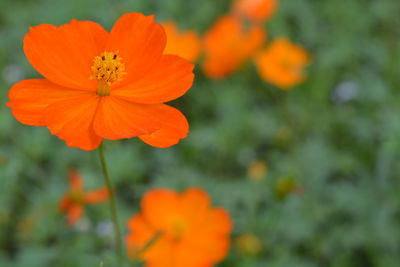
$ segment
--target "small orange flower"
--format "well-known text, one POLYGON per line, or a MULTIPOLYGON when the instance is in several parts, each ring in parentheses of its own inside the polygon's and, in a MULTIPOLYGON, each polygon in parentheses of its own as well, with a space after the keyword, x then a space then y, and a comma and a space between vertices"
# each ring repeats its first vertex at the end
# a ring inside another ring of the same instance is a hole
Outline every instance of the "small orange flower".
POLYGON ((82 179, 79 173, 75 170, 71 170, 69 178, 70 185, 71 189, 61 200, 59 204, 60 210, 68 215, 67 222, 71 225, 75 224, 83 214, 84 205, 89 204, 93 204, 105 201, 109 196, 108 189, 104 188, 88 192, 83 192, 83 186, 82 179))
POLYGON ((235 0, 233 9, 235 13, 241 17, 249 19, 255 21, 262 21, 267 19, 271 17, 275 12, 277 8, 277 0, 235 0))
POLYGON ((209 197, 203 190, 196 188, 191 188, 181 194, 165 189, 152 190, 145 195, 141 203, 142 211, 128 221, 128 227, 131 232, 126 238, 128 253, 131 258, 139 258, 147 263, 146 267, 207 267, 212 266, 223 259, 226 255, 230 244, 229 235, 232 228, 232 222, 227 212, 220 208, 211 207, 209 197))
POLYGON ((17 120, 24 124, 35 126, 46 126, 51 133, 66 141, 67 145, 87 150, 92 150, 98 147, 103 138, 113 140, 136 137, 153 146, 160 147, 169 147, 187 136, 188 124, 185 116, 176 109, 164 104, 183 95, 192 86, 194 65, 175 55, 162 55, 166 44, 166 36, 162 26, 154 22, 154 16, 145 16, 139 13, 130 13, 121 17, 115 24, 110 33, 94 22, 73 20, 68 24, 57 27, 52 25, 44 24, 31 28, 24 40, 24 52, 30 62, 46 79, 38 79, 24 80, 14 85, 9 93, 10 102, 8 104, 17 120))
POLYGON ((166 33, 167 37, 167 43, 165 48, 164 53, 165 54, 177 55, 191 62, 195 62, 198 58, 200 54, 201 48, 200 39, 197 33, 193 31, 189 30, 180 33, 175 23, 171 21, 169 21, 162 24, 166 33))
POLYGON ((255 25, 250 25, 247 29, 239 19, 228 15, 220 18, 210 29, 206 34, 205 39, 205 51, 206 57, 203 66, 204 73, 212 78, 222 78, 239 68, 241 64, 253 55, 262 45, 266 38, 266 34, 263 28, 255 25))
POLYGON ((301 46, 293 44, 285 38, 278 38, 264 50, 257 55, 255 61, 260 74, 263 79, 277 86, 282 89, 287 90, 295 85, 304 81, 306 75, 303 69, 309 62, 309 55, 301 46))

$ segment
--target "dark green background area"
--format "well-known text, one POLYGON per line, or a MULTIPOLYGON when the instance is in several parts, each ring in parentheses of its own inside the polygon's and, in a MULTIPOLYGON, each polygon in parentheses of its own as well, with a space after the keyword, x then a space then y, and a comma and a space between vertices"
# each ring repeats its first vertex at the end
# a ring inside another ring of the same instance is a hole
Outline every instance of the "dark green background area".
MULTIPOLYGON (((124 232, 126 220, 137 212, 142 195, 151 188, 164 187, 183 190, 191 186, 200 186, 209 192, 215 205, 226 207, 234 221, 233 241, 241 233, 253 233, 260 238, 264 250, 256 255, 247 255, 232 245, 228 258, 217 266, 252 267, 398 267, 400 262, 400 166, 397 161, 400 157, 400 6, 399 0, 281 0, 278 12, 266 25, 270 40, 278 36, 285 36, 306 48, 312 55, 308 81, 290 91, 282 91, 260 79, 253 64, 249 62, 226 80, 212 81, 206 78, 198 65, 194 87, 184 96, 170 103, 187 115, 191 128, 189 137, 170 149, 159 149, 148 146, 137 139, 106 142, 106 156, 117 191, 118 210, 124 232), (291 195, 283 199, 276 196, 276 183, 287 176, 304 189, 302 195, 291 195), (247 177, 248 166, 256 159, 266 160, 269 166, 269 173, 262 181, 254 182, 247 177)), ((83 220, 74 228, 66 228, 63 215, 58 212, 58 201, 68 188, 67 172, 72 165, 82 172, 87 190, 104 186, 96 151, 88 152, 68 147, 45 128, 36 128, 22 125, 15 120, 6 106, 8 90, 12 84, 22 79, 40 77, 24 58, 21 42, 29 27, 44 23, 59 25, 69 22, 71 18, 97 21, 107 29, 124 13, 136 11, 156 15, 157 21, 174 20, 183 28, 192 28, 203 34, 219 15, 229 12, 229 0, 143 0, 139 1, 73 0, 68 1, 40 0, 0 0, 0 266, 112 266, 113 253, 110 242, 110 217, 107 204, 87 206, 83 220)))

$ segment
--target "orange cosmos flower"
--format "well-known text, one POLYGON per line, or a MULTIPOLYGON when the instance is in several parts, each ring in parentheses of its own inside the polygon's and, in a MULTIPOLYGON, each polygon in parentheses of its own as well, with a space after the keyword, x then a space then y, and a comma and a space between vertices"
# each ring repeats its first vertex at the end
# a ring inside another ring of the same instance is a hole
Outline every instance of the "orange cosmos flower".
POLYGON ((277 0, 235 0, 233 8, 235 13, 241 17, 249 19, 257 22, 265 20, 271 17, 275 12, 277 8, 277 0))
POLYGON ((75 170, 71 170, 69 178, 70 185, 71 189, 60 201, 59 206, 60 210, 68 215, 67 222, 71 225, 75 224, 83 214, 84 205, 89 204, 93 204, 105 201, 109 197, 108 190, 104 188, 92 191, 85 193, 83 190, 83 186, 82 179, 79 173, 75 170))
POLYGON ((205 49, 206 57, 202 67, 204 71, 210 78, 222 78, 239 68, 241 64, 255 53, 262 45, 266 38, 266 34, 263 28, 255 25, 251 25, 246 29, 240 20, 232 16, 223 16, 214 24, 206 34, 205 39, 205 49))
POLYGON ((136 137, 153 146, 160 147, 169 147, 187 136, 188 124, 185 118, 178 110, 162 103, 181 97, 191 86, 193 81, 193 65, 185 60, 173 55, 163 55, 166 42, 166 36, 162 26, 154 22, 154 16, 145 16, 139 13, 130 13, 121 17, 115 24, 110 33, 94 22, 73 20, 68 24, 58 27, 46 24, 32 27, 24 40, 24 52, 30 62, 46 79, 34 79, 22 81, 13 86, 9 93, 10 102, 8 104, 17 120, 27 125, 48 127, 51 133, 66 141, 67 145, 87 150, 92 150, 98 147, 103 138, 112 140, 136 137))
POLYGON ((278 38, 268 47, 257 55, 255 61, 260 74, 263 79, 285 90, 289 89, 295 85, 304 81, 306 75, 303 69, 309 62, 309 54, 300 46, 293 44, 285 38, 278 38))
POLYGON ((179 32, 175 23, 170 21, 162 23, 167 36, 167 42, 166 47, 163 54, 168 54, 177 55, 189 61, 194 62, 198 59, 201 49, 200 39, 197 33, 193 31, 188 30, 184 32, 179 32))
POLYGON ((232 227, 232 222, 227 212, 220 208, 212 208, 207 193, 198 188, 191 188, 180 194, 170 190, 164 189, 152 190, 144 196, 141 203, 142 211, 128 221, 128 227, 131 232, 126 238, 128 253, 131 258, 139 258, 147 263, 146 267, 210 267, 225 257, 230 243, 229 237, 232 227))

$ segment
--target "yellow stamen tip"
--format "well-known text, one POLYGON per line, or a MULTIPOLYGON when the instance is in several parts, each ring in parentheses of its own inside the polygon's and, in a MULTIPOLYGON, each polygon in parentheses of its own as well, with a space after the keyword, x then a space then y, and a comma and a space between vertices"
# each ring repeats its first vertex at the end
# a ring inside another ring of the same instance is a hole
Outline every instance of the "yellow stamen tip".
POLYGON ((126 74, 125 70, 125 66, 122 62, 122 58, 118 55, 118 51, 116 52, 105 52, 100 55, 95 57, 93 66, 91 68, 93 75, 89 78, 98 80, 98 85, 97 94, 102 96, 106 96, 110 94, 110 88, 112 84, 118 81, 122 80, 122 76, 126 74))

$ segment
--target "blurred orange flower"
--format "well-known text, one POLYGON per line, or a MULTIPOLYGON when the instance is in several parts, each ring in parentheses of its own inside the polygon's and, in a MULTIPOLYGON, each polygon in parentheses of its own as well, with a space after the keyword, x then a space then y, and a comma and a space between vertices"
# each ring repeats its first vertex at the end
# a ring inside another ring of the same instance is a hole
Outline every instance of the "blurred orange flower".
POLYGON ((46 24, 30 28, 30 32, 24 37, 24 52, 30 62, 46 79, 36 79, 24 80, 14 85, 9 92, 10 101, 8 105, 12 110, 13 115, 23 124, 48 127, 51 133, 66 141, 69 146, 90 150, 97 148, 104 138, 113 140, 136 137, 153 146, 166 147, 176 144, 179 140, 187 136, 188 124, 185 116, 176 109, 164 104, 183 95, 192 86, 194 65, 175 55, 162 55, 166 44, 166 36, 162 26, 154 22, 154 16, 145 16, 139 13, 130 13, 121 17, 115 24, 110 33, 94 22, 73 20, 68 24, 58 27, 46 24))
POLYGON ((131 232, 126 238, 128 253, 131 258, 137 258, 146 262, 148 267, 189 267, 212 266, 223 259, 226 255, 230 244, 229 235, 232 228, 232 223, 228 214, 224 209, 212 207, 208 196, 203 190, 197 188, 191 188, 180 194, 166 189, 158 189, 148 192, 141 201, 142 211, 128 221, 128 227, 131 232))
POLYGON ((167 37, 167 43, 165 48, 164 53, 165 54, 177 55, 189 61, 194 62, 198 59, 201 49, 201 44, 200 39, 197 33, 193 31, 189 30, 180 33, 175 23, 171 21, 169 21, 162 24, 165 30, 167 37))
POLYGON ((205 36, 205 60, 203 64, 203 70, 210 78, 222 78, 239 68, 241 64, 254 54, 262 45, 266 38, 265 30, 261 26, 251 25, 247 28, 246 28, 241 21, 233 16, 226 15, 220 18, 208 31, 205 36))
POLYGON ((260 74, 263 79, 277 86, 282 89, 287 90, 305 80, 306 74, 304 70, 304 67, 309 64, 310 59, 308 53, 300 46, 292 43, 285 38, 278 38, 271 43, 266 49, 262 51, 256 56, 255 61, 260 74))
POLYGON ((255 21, 260 21, 265 20, 271 17, 275 12, 277 8, 277 0, 236 0, 233 6, 234 12, 241 17, 249 19, 255 21))
POLYGON ((84 205, 89 204, 93 204, 102 202, 108 199, 109 195, 108 190, 104 188, 88 192, 83 192, 83 184, 82 179, 79 173, 75 170, 71 170, 69 178, 70 186, 71 187, 69 191, 61 200, 59 204, 60 210, 68 215, 67 222, 71 225, 75 224, 83 214, 84 205))

